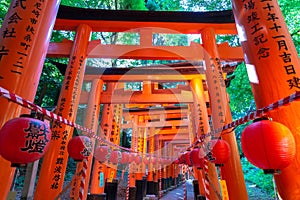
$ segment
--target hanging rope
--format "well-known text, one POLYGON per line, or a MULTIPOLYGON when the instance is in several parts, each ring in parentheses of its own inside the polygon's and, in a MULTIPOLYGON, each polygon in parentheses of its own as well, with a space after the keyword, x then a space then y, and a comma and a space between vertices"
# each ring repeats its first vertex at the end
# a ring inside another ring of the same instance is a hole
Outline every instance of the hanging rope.
POLYGON ((86 174, 88 166, 88 159, 86 158, 87 159, 83 159, 83 164, 81 176, 80 186, 79 193, 79 200, 85 199, 84 198, 84 191, 86 179, 86 174))
POLYGON ((159 184, 159 199, 163 198, 162 197, 162 166, 163 165, 159 164, 160 167, 159 172, 159 181, 160 179, 159 184))
POLYGON ((187 170, 186 171, 187 166, 185 165, 182 166, 182 170, 183 178, 182 176, 183 188, 183 194, 184 200, 187 200, 187 193, 186 182, 186 178, 185 178, 187 170))
POLYGON ((205 180, 207 180, 210 184, 210 185, 217 196, 219 200, 222 200, 222 197, 219 193, 217 189, 213 183, 210 179, 207 173, 205 176, 205 180))
POLYGON ((128 166, 128 170, 129 168, 128 173, 128 178, 126 192, 126 200, 129 200, 129 195, 130 181, 130 177, 131 165, 129 162, 128 166))
MULTIPOLYGON (((208 180, 208 179, 205 178, 204 181, 205 194, 206 200, 209 200, 210 198, 210 193, 209 188, 210 190, 210 184, 208 180)), ((208 170, 209 172, 208 165, 208 161, 205 157, 204 160, 204 176, 207 177, 208 177, 208 170)))
POLYGON ((194 143, 190 145, 187 149, 189 149, 203 142, 205 138, 212 136, 214 136, 219 133, 228 129, 237 127, 238 126, 248 122, 256 118, 262 117, 264 115, 269 112, 277 109, 283 106, 285 106, 292 102, 300 99, 300 91, 298 91, 288 96, 268 105, 268 106, 265 107, 252 112, 249 114, 224 126, 202 135, 199 137, 197 139, 194 143))
MULTIPOLYGON (((11 93, 7 90, 1 87, 0 88, 0 96, 1 96, 24 107, 28 108, 39 113, 41 113, 46 116, 52 120, 55 120, 83 131, 83 132, 88 134, 89 136, 94 138, 112 147, 124 150, 125 151, 143 154, 145 153, 135 152, 130 149, 117 145, 101 138, 95 134, 92 130, 77 124, 56 114, 38 106, 31 102, 22 98, 15 94, 11 93)), ((244 117, 234 121, 220 128, 214 130, 205 134, 203 134, 199 137, 197 139, 194 143, 190 145, 187 149, 190 149, 202 142, 203 142, 206 137, 214 136, 219 133, 223 131, 240 125, 262 116, 271 111, 279 108, 299 99, 300 99, 300 91, 298 91, 288 96, 268 105, 268 106, 257 110, 244 117)), ((150 156, 150 154, 144 154, 147 156, 150 156)))

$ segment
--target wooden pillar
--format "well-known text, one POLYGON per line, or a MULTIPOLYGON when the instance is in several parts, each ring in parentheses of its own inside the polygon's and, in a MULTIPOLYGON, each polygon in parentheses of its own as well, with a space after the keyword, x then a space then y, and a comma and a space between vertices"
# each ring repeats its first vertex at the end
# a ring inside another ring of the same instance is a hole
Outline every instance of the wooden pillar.
MULTIPOLYGON (((104 194, 105 180, 107 176, 107 167, 105 163, 101 163, 100 161, 94 160, 92 174, 91 185, 90 192, 92 195, 97 194, 104 194)), ((110 104, 104 104, 101 119, 100 130, 98 131, 101 138, 105 140, 108 140, 110 133, 111 126, 110 123, 112 120, 112 105, 110 104)), ((95 146, 100 145, 99 142, 95 144, 97 145, 95 146)))
MULTIPOLYGON (((154 157, 155 147, 155 138, 154 133, 155 131, 153 127, 151 127, 150 129, 149 127, 150 134, 148 138, 149 138, 149 146, 148 151, 150 152, 147 152, 151 155, 151 159, 150 162, 152 159, 153 155, 154 157)), ((148 174, 147 181, 153 181, 153 176, 154 164, 151 162, 150 163, 148 166, 148 174)))
MULTIPOLYGON (((132 119, 133 123, 132 121, 133 126, 132 129, 131 146, 131 150, 134 152, 138 151, 137 150, 137 123, 136 125, 137 120, 137 116, 134 116, 132 119)), ((131 162, 133 163, 130 163, 130 168, 129 173, 130 171, 129 182, 129 187, 132 188, 136 189, 136 183, 135 185, 136 180, 137 164, 135 162, 131 162)), ((134 194, 134 199, 135 197, 135 192, 134 194)))
MULTIPOLYGON (((252 1, 248 0, 244 1, 238 0, 232 0, 233 10, 240 39, 245 56, 245 60, 249 78, 257 107, 261 108, 293 93, 300 90, 300 65, 298 55, 286 25, 279 6, 276 0, 252 1)), ((275 175, 276 184, 281 198, 287 200, 300 199, 300 162, 300 152, 297 151, 295 160, 291 165, 281 171, 281 175, 275 175)), ((300 119, 300 101, 291 104, 280 110, 271 112, 268 116, 274 120, 287 126, 292 132, 294 136, 296 144, 296 149, 300 149, 300 131, 299 127, 300 119)))
POLYGON ((150 132, 146 135, 148 135, 148 144, 149 144, 148 148, 148 152, 150 156, 149 155, 150 161, 150 163, 148 165, 147 184, 147 194, 154 194, 154 172, 155 166, 152 161, 154 156, 155 150, 155 138, 154 136, 155 132, 155 128, 153 127, 149 127, 151 128, 146 129, 150 132))
MULTIPOLYGON (((53 199, 59 194, 62 188, 64 180, 68 158, 67 145, 72 135, 71 134, 73 128, 61 123, 55 122, 52 127, 52 136, 49 150, 46 152, 41 169, 34 199, 43 199, 46 197, 53 199)), ((80 95, 85 69, 85 61, 87 53, 86 52, 91 32, 91 28, 88 26, 83 24, 78 26, 73 46, 61 92, 58 103, 57 114, 71 121, 75 121, 80 95)))
MULTIPOLYGON (((103 81, 98 79, 92 81, 92 87, 90 93, 89 91, 89 95, 86 113, 84 119, 84 127, 86 127, 92 130, 95 135, 97 132, 99 117, 98 118, 100 111, 100 98, 103 86, 103 81)), ((93 152, 91 152, 91 154, 88 158, 87 168, 86 172, 84 190, 84 199, 86 199, 88 191, 89 182, 90 178, 91 170, 93 156, 93 152)), ((77 181, 77 184, 71 189, 75 189, 72 196, 72 192, 71 191, 70 197, 74 199, 79 199, 79 192, 81 185, 80 179, 81 180, 82 179, 82 175, 79 176, 79 181, 77 181)), ((82 162, 81 162, 77 164, 77 166, 75 174, 80 174, 83 168, 82 162)), ((93 143, 92 146, 94 147, 96 142, 94 138, 91 138, 93 143)))
POLYGON ((153 174, 154 194, 157 195, 158 195, 159 183, 159 169, 160 171, 159 162, 160 157, 159 150, 159 143, 158 138, 159 136, 155 134, 155 130, 153 134, 154 140, 154 156, 156 156, 156 163, 153 164, 153 174))
MULTIPOLYGON (((59 5, 59 0, 51 0, 44 2, 31 0, 27 1, 12 0, 8 11, 1 27, 0 48, 0 85, 11 92, 33 102, 42 70, 50 39, 51 32, 55 21, 59 5)), ((14 176, 15 168, 10 168, 10 162, 7 161, 0 156, 0 181, 6 184, 0 184, 0 200, 5 199, 9 191, 14 176)), ((0 128, 7 121, 20 115, 22 107, 1 97, 0 99, 0 128)))
MULTIPOLYGON (((103 195, 104 193, 105 185, 105 181, 107 177, 107 173, 108 167, 106 162, 102 163, 100 161, 94 160, 93 166, 91 183, 90 190, 91 195, 103 195)), ((109 140, 112 127, 113 115, 113 105, 111 104, 104 104, 103 107, 101 119, 100 128, 98 131, 98 136, 104 140, 110 141, 109 140)), ((111 91, 112 92, 115 85, 114 83, 107 83, 107 91, 111 91)), ((97 143, 96 141, 96 146, 100 145, 99 140, 97 143)))
MULTIPOLYGON (((190 85, 193 93, 194 101, 195 121, 196 127, 195 125, 197 136, 199 137, 203 134, 204 134, 210 131, 208 114, 207 113, 206 102, 204 98, 204 90, 203 86, 202 79, 198 78, 194 78, 196 79, 191 80, 190 85)), ((211 181, 209 189, 209 194, 211 199, 217 199, 218 197, 213 187, 217 188, 217 192, 219 192, 218 181, 218 177, 215 165, 209 162, 208 163, 208 176, 211 181)), ((203 183, 199 180, 199 189, 203 189, 204 187, 203 183)), ((205 142, 207 142, 211 139, 206 137, 205 142)), ((201 177, 200 173, 198 176, 201 177)), ((205 178, 205 175, 202 177, 205 178)))
MULTIPOLYGON (((219 54, 217 48, 214 29, 210 28, 207 28, 202 31, 201 35, 205 51, 205 60, 206 72, 208 88, 210 96, 210 103, 212 115, 213 128, 215 129, 223 127, 228 120, 229 122, 228 116, 230 115, 230 111, 228 105, 225 83, 224 83, 219 54)), ((244 178, 240 162, 239 152, 237 150, 237 145, 235 139, 235 135, 233 132, 224 138, 229 144, 231 148, 231 155, 228 162, 229 164, 226 163, 223 168, 222 166, 221 172, 228 185, 228 190, 230 199, 248 199, 244 178)))
MULTIPOLYGON (((112 127, 110 135, 110 142, 115 143, 113 144, 119 145, 120 143, 120 129, 122 113, 122 105, 118 104, 114 104, 113 107, 113 114, 112 127)), ((111 163, 108 169, 108 171, 107 182, 111 182, 117 177, 117 173, 118 163, 114 164, 115 163, 111 163)), ((114 148, 113 149, 114 151, 114 148)))
MULTIPOLYGON (((190 85, 192 89, 194 97, 194 101, 195 103, 189 105, 190 110, 189 115, 190 122, 189 127, 190 125, 190 131, 194 133, 193 137, 190 137, 190 142, 193 143, 198 135, 204 134, 204 123, 208 123, 204 121, 203 116, 202 109, 207 113, 206 104, 204 97, 201 94, 200 100, 199 97, 198 98, 196 94, 196 90, 195 89, 199 87, 202 88, 202 84, 201 79, 196 79, 191 81, 190 85), (201 102, 200 104, 199 99, 201 102)), ((205 191, 202 173, 202 170, 198 169, 197 167, 193 167, 194 175, 196 180, 198 181, 199 193, 201 196, 205 196, 205 191)), ((206 117, 207 119, 208 121, 208 117, 206 117)))
MULTIPOLYGON (((137 151, 141 153, 140 155, 142 155, 144 148, 144 128, 140 127, 136 127, 137 129, 137 151)), ((136 176, 136 180, 142 180, 144 175, 143 167, 143 163, 142 161, 139 165, 138 163, 138 168, 136 176)), ((137 120, 139 120, 136 122, 138 126, 139 124, 144 122, 144 117, 142 116, 138 116, 137 120)))

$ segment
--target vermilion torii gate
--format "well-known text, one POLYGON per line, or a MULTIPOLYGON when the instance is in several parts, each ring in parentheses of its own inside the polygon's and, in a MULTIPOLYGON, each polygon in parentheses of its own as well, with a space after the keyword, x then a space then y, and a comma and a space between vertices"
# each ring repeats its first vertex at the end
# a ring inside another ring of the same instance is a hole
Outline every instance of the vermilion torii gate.
MULTIPOLYGON (((45 57, 69 57, 69 62, 66 69, 64 82, 57 107, 58 114, 74 122, 79 102, 88 104, 88 116, 84 124, 96 133, 100 104, 105 104, 104 108, 107 112, 102 117, 101 126, 103 137, 118 145, 120 141, 119 133, 122 127, 131 127, 137 136, 132 138, 133 150, 140 152, 152 152, 156 151, 165 156, 173 156, 176 148, 185 144, 181 139, 187 136, 192 144, 196 136, 210 131, 209 118, 211 118, 214 129, 232 121, 223 78, 227 76, 223 64, 244 60, 243 53, 249 70, 249 74, 257 106, 262 107, 268 104, 299 90, 299 62, 297 54, 282 17, 277 2, 270 0, 251 1, 233 0, 234 22, 232 11, 198 13, 184 12, 163 12, 90 10, 61 6, 57 15, 58 1, 34 1, 30 0, 25 2, 13 1, 5 19, 1 31, 3 36, 0 40, 0 86, 31 101, 34 97, 45 57), (118 69, 104 70, 85 67, 86 58, 113 58, 163 60, 178 60, 189 61, 182 66, 163 66, 146 67, 135 70, 118 69), (88 41, 92 32, 126 32, 126 30, 140 34, 140 43, 136 45, 104 45, 99 41, 88 41), (189 46, 154 46, 152 42, 153 33, 182 34, 201 34, 202 44, 193 43, 189 46), (239 47, 231 47, 225 44, 216 45, 216 34, 237 34, 237 26, 244 51, 239 47), (49 43, 50 35, 53 25, 55 30, 75 31, 76 35, 74 41, 64 41, 60 43, 49 43), (123 82, 143 82, 143 90, 131 92, 124 91, 123 82), (161 82, 184 81, 185 85, 172 90, 158 87, 161 82), (165 109, 162 114, 158 109, 154 109, 151 115, 144 107, 160 104, 165 109), (80 90, 83 82, 92 82, 92 88, 89 94, 80 90), (138 104, 138 109, 123 110, 122 105, 138 104), (127 115, 129 124, 121 124, 121 117, 127 115), (186 104, 188 107, 177 107, 172 104, 186 104), (102 84, 107 84, 107 91, 102 91, 102 84), (165 143, 171 143, 168 150, 164 150, 165 143), (176 115, 176 120, 169 120, 171 115, 176 115)), ((54 198, 61 192, 68 158, 66 144, 71 137, 72 128, 66 125, 58 126, 54 124, 51 131, 58 137, 53 138, 50 149, 45 156, 35 192, 35 199, 54 198)), ((229 199, 248 199, 238 153, 234 133, 221 136, 230 144, 231 152, 230 160, 221 169, 221 176, 227 183, 229 199)), ((275 178, 282 199, 294 199, 300 196, 298 186, 299 167, 296 158, 295 162, 275 178)), ((99 183, 100 179, 97 175, 103 173, 108 182, 112 182, 116 175, 114 167, 95 162, 91 172, 92 159, 88 159, 86 182, 91 178, 90 194, 104 194, 104 187, 99 183)), ((272 113, 271 117, 291 128, 299 147, 297 124, 299 120, 299 103, 290 106, 283 111, 272 113)), ((0 163, 0 180, 8 184, 1 184, 0 191, 1 198, 5 200, 13 178, 14 170, 7 161, 1 158, 0 163)), ((164 166, 162 170, 150 165, 153 170, 147 177, 148 182, 161 183, 169 177, 174 178, 180 173, 173 165, 164 166)), ((0 99, 0 117, 1 125, 10 119, 27 112, 15 104, 0 99)), ((218 199, 215 190, 201 181, 204 172, 195 169, 195 176, 199 181, 200 194, 211 199, 218 199)), ((135 166, 138 173, 131 172, 129 188, 133 188, 142 181, 145 165, 135 166)), ((206 173, 212 182, 208 185, 217 185, 218 178, 214 164, 209 164, 206 173)), ((73 187, 71 196, 78 198, 80 183, 73 187)), ((81 162, 77 167, 78 172, 84 167, 81 162)), ((85 184, 84 193, 86 199, 88 184, 85 184)))

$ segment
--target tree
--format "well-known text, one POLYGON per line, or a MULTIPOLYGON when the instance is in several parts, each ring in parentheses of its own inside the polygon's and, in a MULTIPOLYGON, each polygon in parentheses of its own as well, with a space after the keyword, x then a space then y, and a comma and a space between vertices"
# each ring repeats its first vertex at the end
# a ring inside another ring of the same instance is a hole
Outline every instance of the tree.
POLYGON ((8 0, 0 0, 0 28, 2 24, 2 23, 7 12, 8 8, 10 4, 10 1, 8 0))

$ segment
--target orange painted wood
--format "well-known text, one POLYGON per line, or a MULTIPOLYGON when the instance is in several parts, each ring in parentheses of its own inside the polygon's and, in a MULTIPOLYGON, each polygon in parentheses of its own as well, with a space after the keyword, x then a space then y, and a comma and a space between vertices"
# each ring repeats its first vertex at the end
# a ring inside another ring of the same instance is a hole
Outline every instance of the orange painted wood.
MULTIPOLYGON (((21 2, 17 0, 13 0, 2 24, 0 42, 1 53, 0 64, 0 86, 30 101, 34 100, 35 95, 42 70, 46 54, 50 39, 51 32, 55 21, 55 17, 58 10, 59 5, 56 0, 50 0, 46 2, 32 1, 21 2), (36 9, 37 4, 39 9, 38 16, 31 12, 36 9), (31 18, 35 21, 32 24, 31 18), (30 29, 26 30, 27 26, 30 29)), ((15 168, 11 168, 9 162, 5 160, 0 155, 0 178, 1 182, 6 184, 0 184, 0 199, 5 200, 10 189, 14 176, 15 168)), ((18 105, 1 98, 0 101, 0 128, 7 121, 15 117, 17 117, 22 113, 29 113, 27 109, 22 111, 22 108, 18 105)))
MULTIPOLYGON (((50 199, 54 199, 62 190, 68 157, 67 148, 67 144, 71 137, 73 128, 64 124, 54 124, 52 127, 52 139, 49 148, 44 157, 35 194, 34 199, 45 199, 45 195, 50 199)), ((80 94, 85 68, 85 58, 87 46, 91 31, 90 26, 82 25, 78 27, 75 39, 75 44, 73 48, 66 73, 66 77, 63 83, 61 93, 58 102, 57 114, 71 121, 75 121, 78 107, 80 94), (68 74, 72 74, 71 78, 67 79, 68 74)))
MULTIPOLYGON (((205 62, 207 66, 207 81, 208 89, 210 92, 210 103, 213 126, 214 130, 215 129, 219 128, 230 122, 231 118, 230 110, 228 104, 226 89, 224 83, 222 74, 220 71, 219 55, 216 46, 216 42, 215 33, 213 29, 209 28, 203 32, 202 37, 204 47, 207 52, 207 56, 205 62), (214 65, 214 72, 211 66, 214 65)), ((234 134, 227 134, 227 137, 224 138, 229 144, 231 148, 231 155, 229 163, 232 163, 229 165, 225 165, 221 168, 222 178, 226 179, 230 199, 248 199, 244 178, 240 162, 240 158, 236 143, 234 134)))
MULTIPOLYGON (((206 107, 206 104, 204 92, 203 81, 200 79, 193 79, 190 83, 191 88, 193 92, 194 100, 193 109, 194 113, 194 117, 193 121, 195 124, 195 135, 199 137, 200 136, 210 131, 209 119, 206 107)), ((217 199, 217 196, 213 188, 214 187, 216 187, 219 192, 219 188, 217 187, 218 183, 218 175, 216 169, 216 168, 213 164, 208 162, 208 176, 211 181, 209 189, 210 196, 210 199, 217 199), (213 184, 214 186, 211 185, 213 184)), ((203 191, 204 185, 204 180, 202 179, 203 180, 199 180, 199 189, 203 193, 205 192, 203 191)), ((210 138, 206 138, 204 144, 204 146, 206 142, 210 140, 210 138)), ((198 173, 199 178, 202 177, 198 173)), ((203 179, 206 176, 202 176, 203 179)))
MULTIPOLYGON (((92 130, 95 134, 97 133, 99 117, 100 107, 100 97, 103 86, 103 82, 101 80, 97 79, 92 82, 92 86, 91 90, 89 94, 89 101, 88 101, 86 113, 84 117, 84 127, 86 127, 92 130)), ((84 190, 83 195, 84 193, 84 198, 86 199, 88 192, 89 185, 89 181, 91 177, 91 170, 93 158, 94 149, 93 147, 91 154, 88 158, 85 180, 84 190)), ((80 176, 79 180, 75 186, 73 183, 72 187, 75 191, 73 197, 74 199, 78 199, 79 197, 80 181, 82 176, 80 176)), ((75 174, 80 174, 83 168, 82 162, 77 164, 77 166, 75 174)), ((94 147, 96 143, 98 143, 95 139, 91 138, 93 143, 92 146, 94 147)), ((72 198, 72 196, 70 193, 70 197, 72 198)))
MULTIPOLYGON (((152 137, 148 137, 148 144, 149 142, 148 152, 151 156, 154 155, 155 151, 155 144, 154 129, 152 128, 148 128, 149 134, 153 136, 152 137)), ((150 162, 149 166, 148 164, 148 170, 147 181, 153 181, 153 175, 154 167, 153 163, 150 162)))
MULTIPOLYGON (((107 167, 105 163, 99 163, 101 162, 95 160, 93 164, 92 176, 91 180, 90 191, 91 194, 100 194, 104 193, 105 180, 106 180, 108 172, 108 165, 107 167), (103 186, 100 187, 100 173, 103 173, 104 180, 103 186)), ((113 110, 113 105, 109 104, 105 104, 107 105, 104 105, 101 118, 101 122, 99 128, 99 136, 105 140, 109 140, 110 135, 112 127, 112 122, 113 116, 112 112, 113 110)), ((96 144, 97 146, 100 145, 98 140, 96 144)))
MULTIPOLYGON (((192 43, 191 46, 158 46, 139 44, 141 45, 122 45, 110 44, 102 45, 99 40, 94 40, 89 43, 88 58, 104 58, 127 59, 133 59, 156 60, 203 60, 204 56, 202 52, 197 50, 197 46, 192 43)), ((244 59, 243 53, 241 47, 230 47, 227 43, 223 43, 218 45, 218 50, 220 53, 220 58, 224 61, 243 61, 244 59)), ((49 46, 47 53, 47 57, 69 57, 72 46, 72 41, 63 40, 62 42, 56 43, 52 42, 49 46)))
MULTIPOLYGON (((298 55, 289 32, 277 1, 273 0, 267 1, 257 1, 254 6, 256 18, 250 17, 253 9, 247 9, 241 1, 233 0, 233 10, 238 28, 240 29, 239 34, 243 50, 246 56, 246 65, 248 69, 248 73, 257 108, 261 108, 280 99, 290 95, 300 90, 300 64, 298 55), (259 21, 255 20, 259 17, 259 21)), ((300 158, 300 153, 297 151, 295 160, 291 165, 281 171, 280 175, 275 175, 276 185, 282 199, 289 200, 300 198, 300 166, 299 162, 300 158)), ((277 111, 271 112, 268 116, 274 120, 283 124, 291 130, 294 136, 296 144, 296 149, 300 148, 299 130, 300 114, 300 103, 297 101, 284 108, 277 111)))

